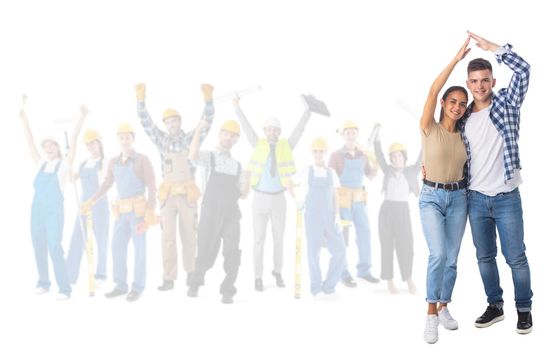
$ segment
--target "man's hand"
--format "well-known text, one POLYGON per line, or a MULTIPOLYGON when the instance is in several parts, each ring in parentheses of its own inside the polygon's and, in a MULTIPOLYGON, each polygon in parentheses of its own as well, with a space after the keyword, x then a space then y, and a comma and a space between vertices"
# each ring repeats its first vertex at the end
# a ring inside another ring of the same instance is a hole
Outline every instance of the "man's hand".
POLYGON ((139 83, 135 85, 136 95, 137 100, 142 102, 143 101, 145 100, 146 92, 146 88, 145 84, 141 83, 139 83))
POLYGON ((476 46, 484 50, 488 51, 495 52, 499 49, 500 45, 497 44, 487 40, 469 31, 467 31, 467 32, 471 38, 473 38, 476 42, 476 46))

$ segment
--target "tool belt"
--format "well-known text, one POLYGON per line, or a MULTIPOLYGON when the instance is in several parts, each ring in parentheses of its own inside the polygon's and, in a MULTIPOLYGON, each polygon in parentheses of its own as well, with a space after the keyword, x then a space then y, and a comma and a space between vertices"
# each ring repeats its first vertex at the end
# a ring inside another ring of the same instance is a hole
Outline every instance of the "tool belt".
POLYGON ((139 217, 144 217, 147 207, 147 201, 144 195, 139 195, 141 196, 127 198, 123 199, 119 199, 112 203, 112 210, 113 214, 116 219, 122 214, 133 212, 139 217))
POLYGON ((340 208, 350 209, 353 202, 362 202, 366 205, 367 199, 367 192, 362 188, 354 189, 345 187, 341 187, 337 189, 339 204, 340 208))
POLYGON ((186 181, 174 182, 168 181, 164 181, 159 188, 158 193, 158 198, 160 202, 164 202, 168 197, 176 195, 185 195, 188 202, 193 202, 197 201, 201 197, 201 193, 198 187, 193 180, 188 180, 186 181))

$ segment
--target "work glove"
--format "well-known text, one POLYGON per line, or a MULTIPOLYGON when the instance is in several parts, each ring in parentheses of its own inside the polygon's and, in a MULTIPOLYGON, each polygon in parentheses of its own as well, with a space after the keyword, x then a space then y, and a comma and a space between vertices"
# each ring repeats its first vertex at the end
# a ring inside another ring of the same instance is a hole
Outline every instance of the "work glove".
POLYGON ((81 206, 80 210, 82 215, 86 215, 91 211, 93 206, 94 206, 94 201, 91 199, 89 199, 81 204, 81 206))
POLYGON ((212 95, 214 87, 212 85, 208 84, 201 84, 201 88, 204 100, 206 101, 204 102, 208 102, 213 100, 213 95, 212 95))
POLYGON ((145 84, 141 83, 139 83, 135 85, 136 95, 137 100, 141 102, 143 102, 145 99, 145 93, 146 89, 145 84))
POLYGON ((155 211, 154 209, 147 209, 145 213, 144 220, 145 223, 149 226, 153 226, 159 223, 159 218, 156 216, 155 211))

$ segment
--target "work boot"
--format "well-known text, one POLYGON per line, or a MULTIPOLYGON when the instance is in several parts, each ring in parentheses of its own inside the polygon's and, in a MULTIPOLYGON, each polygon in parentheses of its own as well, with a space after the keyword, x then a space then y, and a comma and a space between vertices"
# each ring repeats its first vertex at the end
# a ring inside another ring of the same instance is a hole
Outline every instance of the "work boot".
POLYGON ((223 295, 221 301, 224 304, 233 304, 234 300, 233 301, 233 296, 231 296, 223 295))
POLYGON ((347 287, 349 288, 353 288, 357 287, 357 284, 354 279, 350 276, 349 276, 342 279, 342 283, 347 287))
POLYGON ((187 292, 187 296, 190 297, 194 298, 198 296, 198 292, 199 288, 198 286, 190 286, 187 292))
POLYGON ((369 273, 370 274, 368 274, 364 276, 358 277, 370 283, 377 284, 380 280, 376 278, 369 273))
POLYGON ((140 298, 141 294, 141 293, 132 290, 127 296, 126 299, 129 302, 134 302, 138 300, 140 298))
POLYGON ((128 292, 118 289, 119 288, 115 288, 110 292, 106 293, 105 296, 107 298, 112 298, 125 295, 128 292))
POLYGON ((170 290, 174 288, 174 282, 171 280, 164 280, 162 284, 157 289, 160 291, 166 291, 170 290))
POLYGON ((274 272, 273 270, 272 275, 273 276, 274 276, 276 280, 276 285, 281 288, 284 288, 285 286, 283 279, 280 273, 274 272))
POLYGON ((264 288, 263 283, 261 278, 257 278, 256 280, 255 278, 255 290, 261 292, 265 289, 264 288))

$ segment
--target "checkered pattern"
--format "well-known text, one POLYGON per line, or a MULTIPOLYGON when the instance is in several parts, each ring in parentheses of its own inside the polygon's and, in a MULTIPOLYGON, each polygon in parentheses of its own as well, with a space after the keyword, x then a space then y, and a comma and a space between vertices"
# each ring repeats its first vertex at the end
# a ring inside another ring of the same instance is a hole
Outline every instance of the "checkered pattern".
MULTIPOLYGON (((521 168, 518 145, 520 124, 520 109, 528 89, 530 72, 530 65, 514 52, 513 53, 511 44, 505 44, 503 49, 496 53, 496 58, 499 64, 503 63, 509 67, 514 73, 508 87, 502 89, 496 94, 493 93, 492 106, 490 112, 490 118, 497 130, 503 138, 504 144, 504 153, 505 181, 509 181, 514 176, 514 171, 521 168)), ((472 102, 467 109, 459 124, 463 137, 467 152, 468 158, 465 171, 465 178, 469 181, 469 172, 471 160, 470 146, 465 131, 465 125, 472 112, 473 106, 472 102)))
MULTIPOLYGON (((160 153, 161 159, 163 161, 163 154, 169 152, 174 153, 179 152, 189 147, 194 135, 195 130, 192 130, 186 133, 182 130, 178 135, 172 136, 158 128, 154 123, 146 108, 145 101, 138 101, 137 108, 137 112, 141 123, 147 135, 157 147, 160 153)), ((202 118, 209 122, 211 125, 214 117, 214 108, 212 102, 207 102, 204 111, 202 118)), ((201 134, 200 140, 203 141, 209 132, 209 129, 205 129, 201 134)), ((194 174, 195 168, 193 163, 189 162, 190 169, 194 174)))

